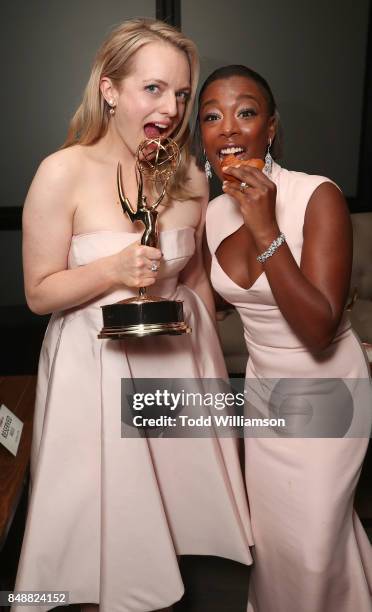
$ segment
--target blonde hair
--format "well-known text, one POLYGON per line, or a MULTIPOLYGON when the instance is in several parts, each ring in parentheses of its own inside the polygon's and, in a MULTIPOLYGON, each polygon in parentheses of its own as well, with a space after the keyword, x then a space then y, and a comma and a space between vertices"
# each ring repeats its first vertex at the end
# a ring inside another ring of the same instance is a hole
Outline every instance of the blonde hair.
POLYGON ((167 191, 169 196, 178 199, 186 199, 191 195, 185 187, 190 156, 189 149, 189 121, 196 92, 199 73, 199 61, 196 45, 189 39, 173 27, 161 21, 144 18, 136 18, 124 22, 114 29, 103 43, 96 55, 91 73, 81 102, 70 123, 66 140, 61 148, 66 148, 75 144, 90 145, 95 143, 106 134, 110 118, 109 107, 100 90, 100 82, 103 77, 109 77, 116 85, 131 72, 133 55, 142 47, 148 43, 162 41, 170 44, 185 53, 189 62, 191 79, 191 91, 183 119, 176 131, 172 136, 182 149, 181 164, 167 191))

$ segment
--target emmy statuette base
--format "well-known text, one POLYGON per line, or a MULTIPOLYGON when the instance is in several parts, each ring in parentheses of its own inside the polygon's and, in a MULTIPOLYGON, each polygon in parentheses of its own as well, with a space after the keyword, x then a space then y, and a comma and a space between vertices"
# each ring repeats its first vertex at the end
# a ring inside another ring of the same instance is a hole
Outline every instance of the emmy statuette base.
POLYGON ((126 337, 141 337, 166 334, 171 335, 178 335, 191 332, 191 330, 184 321, 182 301, 168 300, 153 296, 144 296, 127 299, 115 304, 102 306, 104 326, 98 336, 99 339, 122 339, 126 337))

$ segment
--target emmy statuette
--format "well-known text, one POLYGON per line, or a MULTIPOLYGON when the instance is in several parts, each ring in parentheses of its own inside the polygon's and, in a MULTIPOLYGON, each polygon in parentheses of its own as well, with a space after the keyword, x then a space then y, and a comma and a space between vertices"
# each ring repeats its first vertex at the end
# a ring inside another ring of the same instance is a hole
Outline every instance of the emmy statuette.
MULTIPOLYGON (((133 209, 131 204, 125 195, 122 183, 120 162, 117 171, 117 185, 119 196, 123 211, 132 222, 141 221, 145 229, 141 239, 141 244, 157 248, 158 242, 157 220, 158 214, 157 208, 165 196, 167 183, 179 166, 180 154, 179 148, 176 142, 169 137, 161 141, 157 139, 146 139, 139 146, 136 153, 136 165, 138 180, 137 210, 133 209), (147 178, 156 185, 161 187, 160 195, 150 206, 147 202, 147 198, 143 193, 143 177, 147 178)), ((123 300, 114 304, 102 306, 104 326, 97 338, 104 339, 121 339, 127 337, 140 337, 164 334, 178 335, 192 332, 184 321, 182 300, 170 300, 147 294, 146 288, 140 287, 138 296, 123 300)))

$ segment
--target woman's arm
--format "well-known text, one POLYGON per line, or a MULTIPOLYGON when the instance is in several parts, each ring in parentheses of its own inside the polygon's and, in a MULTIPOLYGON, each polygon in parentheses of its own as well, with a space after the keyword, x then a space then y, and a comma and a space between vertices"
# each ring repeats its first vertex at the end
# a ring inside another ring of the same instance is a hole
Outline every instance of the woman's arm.
POLYGON ((200 203, 200 220, 195 232, 195 240, 196 246, 194 254, 180 275, 180 281, 192 289, 198 294, 205 304, 214 321, 215 319, 215 307, 210 283, 204 265, 202 243, 203 245, 203 236, 205 224, 206 209, 208 204, 209 194, 208 184, 205 175, 192 163, 190 170, 190 177, 192 182, 190 188, 194 191, 199 194, 198 200, 200 203))
MULTIPOLYGON (((331 342, 340 323, 348 293, 352 261, 352 229, 346 203, 340 191, 330 183, 325 183, 318 187, 310 199, 305 216, 304 231, 304 239, 300 267, 298 267, 287 245, 279 248, 277 253, 266 261, 264 268, 275 298, 283 315, 296 333, 310 350, 315 352, 324 350, 331 342)), ((261 248, 265 250, 268 246, 261 243, 261 248)))
MULTIPOLYGON (((345 200, 338 188, 330 182, 325 182, 315 190, 308 203, 304 223, 304 239, 300 267, 296 262, 287 244, 280 246, 273 256, 266 260, 263 267, 277 303, 283 315, 299 338, 312 352, 323 351, 331 342, 337 330, 343 311, 349 287, 352 259, 352 232, 350 219, 345 200)), ((254 185, 253 190, 241 193, 238 186, 225 186, 225 190, 235 197, 239 202, 245 222, 253 235, 258 254, 264 252, 280 232, 275 216, 275 185, 258 171, 254 171, 254 177, 250 172, 241 179, 254 185)))
POLYGON ((49 157, 41 164, 28 193, 23 212, 23 260, 26 298, 30 309, 39 314, 44 314, 73 307, 84 303, 109 290, 125 285, 132 287, 149 286, 155 282, 156 273, 150 271, 151 259, 160 259, 161 255, 159 250, 137 244, 131 245, 119 253, 95 261, 75 269, 68 269, 68 255, 72 236, 73 218, 76 207, 73 200, 73 188, 78 170, 75 159, 68 155, 68 150, 63 150, 49 157))

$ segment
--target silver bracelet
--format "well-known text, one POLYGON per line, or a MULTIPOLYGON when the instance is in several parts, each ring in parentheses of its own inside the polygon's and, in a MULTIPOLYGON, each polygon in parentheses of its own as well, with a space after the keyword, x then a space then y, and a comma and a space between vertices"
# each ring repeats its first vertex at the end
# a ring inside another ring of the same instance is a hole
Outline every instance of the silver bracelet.
POLYGON ((257 261, 261 263, 263 263, 276 252, 279 247, 286 241, 285 235, 281 232, 279 236, 275 239, 273 241, 267 249, 262 254, 257 257, 257 261))

